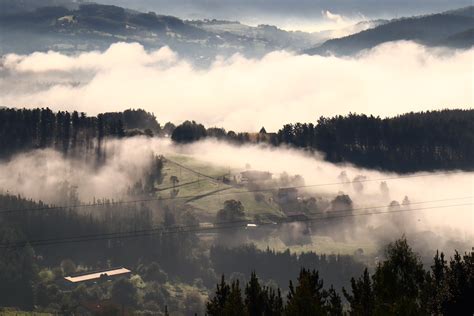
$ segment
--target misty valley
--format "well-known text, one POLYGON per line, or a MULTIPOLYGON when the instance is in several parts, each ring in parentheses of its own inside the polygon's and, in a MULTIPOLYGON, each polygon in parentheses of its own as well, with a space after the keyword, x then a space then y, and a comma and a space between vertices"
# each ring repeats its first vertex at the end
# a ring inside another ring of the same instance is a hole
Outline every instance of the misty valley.
POLYGON ((0 0, 0 315, 62 315, 285 316, 474 315, 474 119, 473 98, 474 8, 469 1, 379 1, 376 7, 371 0, 320 1, 163 0, 0 0))
MULTIPOLYGON (((407 273, 420 273, 419 279, 402 278, 396 282, 415 282, 417 297, 439 289, 439 282, 465 282, 461 279, 448 279, 450 268, 468 272, 473 257, 463 252, 470 250, 472 233, 470 228, 473 149, 473 133, 454 133, 460 145, 448 136, 436 137, 437 133, 466 126, 472 130, 473 111, 451 111, 416 113, 385 119, 356 115, 321 119, 315 124, 284 125, 278 132, 238 133, 187 121, 177 126, 169 122, 162 126, 152 114, 142 110, 131 110, 88 116, 83 113, 55 112, 48 109, 0 109, 2 159, 0 166, 2 237, 1 296, 5 305, 75 314, 81 301, 122 301, 124 305, 110 303, 103 308, 152 313, 178 312, 185 314, 211 312, 237 315, 246 308, 268 308, 270 314, 301 314, 298 290, 308 282, 316 282, 314 289, 319 297, 314 313, 342 313, 344 304, 367 308, 358 297, 359 286, 383 287, 385 281, 376 281, 399 255, 406 256, 407 273), (132 270, 130 280, 112 278, 109 283, 94 280, 70 287, 62 283, 63 277, 121 266, 132 270), (236 288, 240 284, 261 293, 260 302, 248 303, 252 294, 236 288), (433 266, 434 259, 446 272, 446 280, 437 280, 433 266), (446 225, 447 211, 461 219, 446 225), (220 297, 207 301, 217 284, 220 297), (405 141, 402 136, 407 133, 419 136, 405 141), (424 157, 421 165, 413 156, 424 157), (447 254, 440 260, 438 250, 447 254), (374 272, 373 285, 368 276, 374 272), (451 189, 444 187, 447 180, 451 189)), ((447 296, 411 307, 429 312, 438 307, 453 311, 469 307, 469 284, 465 291, 458 294, 464 305, 453 304, 447 296)), ((379 300, 402 300, 404 296, 382 298, 372 294, 374 313, 379 300)))

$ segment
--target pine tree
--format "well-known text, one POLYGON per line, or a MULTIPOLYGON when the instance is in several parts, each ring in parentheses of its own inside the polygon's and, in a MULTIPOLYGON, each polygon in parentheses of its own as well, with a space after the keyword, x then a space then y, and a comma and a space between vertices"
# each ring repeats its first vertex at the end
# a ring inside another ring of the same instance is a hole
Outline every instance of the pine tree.
POLYGON ((276 291, 272 288, 266 287, 264 287, 265 303, 264 316, 279 316, 283 315, 283 301, 279 287, 276 291))
POLYGON ((349 315, 360 316, 370 316, 374 314, 374 309, 375 299, 371 281, 367 268, 366 268, 362 276, 358 279, 351 278, 351 286, 352 294, 349 294, 343 287, 343 293, 350 305, 351 310, 349 315))
POLYGON ((343 309, 341 297, 339 295, 332 286, 331 286, 327 293, 327 298, 325 303, 327 314, 331 316, 342 316, 343 314, 343 309))
POLYGON ((255 272, 252 272, 250 280, 247 285, 245 289, 245 302, 247 314, 251 316, 259 316, 263 314, 265 307, 265 296, 263 292, 255 272))
POLYGON ((323 281, 319 279, 319 274, 316 270, 311 271, 303 268, 300 272, 297 285, 294 287, 292 281, 290 281, 288 298, 285 310, 285 314, 289 316, 308 315, 325 315, 324 304, 326 294, 323 290, 323 281))
POLYGON ((427 288, 427 302, 430 313, 436 315, 440 315, 444 314, 444 304, 447 294, 446 276, 447 270, 446 261, 442 252, 437 251, 434 259, 434 263, 431 267, 431 272, 428 281, 429 285, 427 288))
POLYGON ((229 316, 239 316, 243 315, 245 311, 245 307, 242 298, 240 286, 238 280, 234 280, 236 281, 233 281, 230 287, 230 291, 227 299, 224 305, 224 310, 223 308, 224 315, 229 316))
POLYGON ((375 314, 380 315, 421 315, 426 313, 426 306, 422 299, 423 291, 427 285, 426 278, 427 277, 420 259, 412 250, 404 237, 388 245, 387 249, 386 260, 377 267, 373 279, 373 287, 375 295, 375 314))
POLYGON ((230 287, 225 281, 224 275, 222 275, 221 281, 217 286, 215 295, 206 305, 207 314, 210 316, 219 316, 224 315, 224 307, 227 301, 230 294, 230 287))

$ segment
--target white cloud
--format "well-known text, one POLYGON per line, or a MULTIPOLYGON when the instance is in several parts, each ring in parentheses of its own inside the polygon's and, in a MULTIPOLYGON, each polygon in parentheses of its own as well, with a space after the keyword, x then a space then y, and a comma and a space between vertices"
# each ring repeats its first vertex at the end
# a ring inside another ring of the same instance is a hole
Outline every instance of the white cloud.
POLYGON ((269 130, 276 130, 286 122, 315 122, 318 117, 353 112, 389 116, 411 111, 472 107, 473 78, 472 73, 473 50, 463 51, 453 51, 429 49, 411 42, 396 42, 382 45, 353 58, 294 55, 284 52, 274 52, 258 60, 245 58, 237 55, 231 58, 217 60, 208 69, 196 69, 166 48, 147 53, 139 44, 114 44, 106 51, 85 53, 75 56, 68 56, 54 52, 33 54, 25 56, 11 55, 5 56, 0 65, 0 105, 23 107, 48 107, 58 110, 76 110, 94 114, 106 111, 116 111, 139 107, 155 113, 160 122, 171 121, 178 123, 187 119, 194 119, 209 126, 216 125, 228 129, 254 131, 264 126, 269 130))
POLYGON ((327 19, 337 24, 339 24, 344 23, 345 20, 342 15, 337 14, 333 13, 328 10, 323 10, 322 13, 323 16, 327 19))

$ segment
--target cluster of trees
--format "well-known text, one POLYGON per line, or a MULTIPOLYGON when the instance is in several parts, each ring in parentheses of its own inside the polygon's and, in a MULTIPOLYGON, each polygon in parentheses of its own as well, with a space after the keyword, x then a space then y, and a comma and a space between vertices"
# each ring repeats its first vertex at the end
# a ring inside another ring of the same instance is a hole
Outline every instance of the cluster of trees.
POLYGON ((142 110, 127 110, 123 112, 100 114, 96 117, 89 117, 84 113, 61 111, 55 113, 48 108, 44 109, 20 109, 0 108, 0 158, 4 158, 23 150, 51 147, 66 153, 70 151, 93 151, 100 147, 103 139, 107 137, 118 137, 131 136, 139 134, 152 135, 161 131, 160 126, 153 115, 142 110))
MULTIPOLYGON (((162 310, 164 303, 175 310, 181 305, 167 290, 164 283, 177 284, 184 282, 201 291, 208 291, 216 281, 219 274, 243 275, 255 269, 267 271, 262 277, 275 284, 284 284, 301 265, 320 270, 321 275, 335 284, 348 285, 349 277, 359 274, 364 267, 349 256, 329 256, 306 253, 297 256, 288 252, 262 251, 252 246, 243 245, 231 249, 221 246, 212 247, 209 255, 207 242, 202 244, 194 232, 175 234, 151 234, 134 238, 117 238, 74 243, 56 243, 41 246, 35 245, 35 241, 89 235, 100 236, 111 233, 141 231, 158 228, 165 229, 182 225, 198 225, 198 220, 189 208, 160 201, 152 201, 145 203, 122 204, 107 200, 96 200, 95 207, 61 207, 49 209, 49 205, 6 194, 0 194, 0 286, 0 306, 15 306, 30 310, 37 306, 43 310, 67 312, 83 300, 98 300, 110 297, 113 292, 113 283, 79 287, 72 292, 61 290, 57 283, 63 277, 77 270, 91 270, 114 266, 126 266, 139 276, 133 278, 135 298, 132 307, 139 310, 162 310), (26 247, 15 247, 16 242, 26 242, 26 247)), ((226 202, 218 217, 222 221, 242 216, 242 206, 240 202, 231 200, 226 202)), ((190 293, 188 298, 190 307, 200 302, 196 293, 190 293)), ((157 157, 156 164, 161 163, 157 157)))
POLYGON ((171 136, 172 140, 179 143, 188 143, 192 142, 197 141, 207 136, 206 128, 201 124, 199 124, 194 121, 185 121, 174 129, 171 136))
POLYGON ((255 273, 253 272, 249 281, 245 287, 245 297, 243 300, 240 285, 238 280, 234 280, 230 284, 226 283, 224 276, 222 276, 221 282, 217 284, 217 288, 214 297, 206 304, 207 314, 211 316, 238 316, 246 314, 251 315, 280 315, 283 308, 283 302, 280 290, 276 291, 273 288, 261 285, 255 273))
POLYGON ((260 277, 266 280, 272 280, 281 287, 285 285, 287 281, 297 275, 300 267, 318 270, 321 275, 329 282, 338 288, 349 285, 349 281, 351 277, 362 273, 364 265, 358 261, 353 256, 347 255, 334 255, 318 254, 312 251, 305 252, 300 254, 292 253, 288 250, 280 252, 270 249, 262 250, 258 249, 253 245, 244 245, 244 246, 233 248, 229 248, 222 246, 215 246, 210 249, 210 258, 216 271, 229 275, 248 275, 253 271, 259 271, 260 277))
POLYGON ((31 310, 39 293, 51 293, 50 298, 42 301, 61 305, 63 296, 54 282, 64 274, 56 273, 51 277, 42 275, 41 270, 50 267, 56 267, 65 259, 69 259, 87 269, 96 269, 117 265, 129 267, 136 271, 140 270, 146 275, 150 275, 147 269, 138 267, 159 261, 160 266, 172 277, 176 277, 185 282, 192 282, 197 278, 203 278, 209 285, 216 280, 214 275, 200 270, 209 267, 209 261, 201 256, 192 254, 197 247, 197 238, 193 233, 185 234, 150 234, 139 238, 105 239, 92 242, 64 243, 59 242, 44 246, 36 246, 34 242, 40 240, 55 240, 77 236, 91 235, 98 236, 119 232, 130 232, 169 227, 175 225, 188 225, 197 221, 191 213, 179 210, 172 211, 159 202, 144 204, 123 204, 105 200, 96 201, 99 205, 89 208, 58 208, 48 209, 48 205, 1 193, 0 198, 0 278, 0 306, 17 306, 31 310), (166 213, 164 220, 154 220, 157 211, 166 213), (17 247, 18 243, 26 242, 26 246, 17 247), (49 291, 40 291, 43 287, 49 291), (58 301, 53 297, 62 297, 58 301))
POLYGON ((96 117, 87 117, 84 113, 54 112, 49 109, 0 109, 0 158, 25 149, 53 147, 66 153, 71 150, 97 150, 105 137, 119 137, 141 135, 170 135, 174 142, 185 143, 197 141, 206 137, 212 137, 237 143, 254 142, 265 142, 277 146, 283 144, 323 152, 327 160, 333 162, 349 162, 365 167, 382 169, 401 172, 442 169, 472 169, 474 158, 474 126, 471 122, 474 118, 474 110, 450 110, 410 113, 391 118, 384 118, 353 114, 329 118, 321 117, 316 124, 310 123, 287 124, 275 134, 269 134, 263 127, 258 134, 227 132, 222 128, 213 127, 207 129, 201 124, 188 120, 177 126, 167 123, 162 129, 153 114, 138 110, 100 114, 96 117))
POLYGON ((152 195, 156 192, 155 185, 156 184, 160 185, 163 182, 165 174, 163 171, 164 161, 164 156, 152 156, 150 169, 145 173, 144 178, 139 180, 130 187, 128 189, 128 196, 143 196, 152 195))
MULTIPOLYGON (((344 287, 342 293, 348 302, 348 315, 471 315, 474 311, 472 300, 474 292, 474 252, 461 256, 457 251, 448 264, 444 259, 444 255, 437 252, 430 270, 426 271, 417 254, 412 251, 405 238, 388 245, 386 249, 386 259, 377 265, 372 276, 366 268, 358 279, 351 278, 351 288, 347 291, 344 287)), ((218 285, 214 295, 207 303, 207 312, 209 316, 232 315, 249 315, 253 316, 268 315, 343 315, 344 310, 341 296, 335 291, 333 286, 326 288, 317 271, 301 268, 295 285, 290 280, 286 300, 282 300, 281 289, 261 285, 255 273, 251 274, 250 280, 245 287, 244 296, 237 280, 233 280, 230 284, 225 283, 224 276, 218 285)))
POLYGON ((379 264, 371 277, 366 269, 359 279, 351 278, 351 292, 342 290, 350 305, 352 315, 472 315, 474 308, 472 301, 474 293, 474 252, 461 255, 456 251, 448 263, 444 258, 444 254, 437 251, 430 270, 426 271, 418 256, 414 253, 407 243, 406 239, 401 239, 388 245, 386 252, 387 260, 379 264))
POLYGON ((321 117, 316 124, 306 123, 287 124, 277 132, 277 144, 287 144, 302 148, 315 149, 324 153, 328 161, 335 162, 350 162, 364 167, 377 168, 402 172, 408 172, 420 170, 447 169, 472 169, 474 158, 474 110, 445 110, 403 114, 389 119, 364 115, 350 114, 346 116, 337 116, 330 118, 321 117))
POLYGON ((196 141, 208 137, 216 138, 220 140, 225 140, 230 141, 236 143, 242 143, 249 142, 251 138, 249 133, 236 133, 233 131, 229 131, 227 132, 224 128, 212 127, 206 129, 202 124, 197 123, 194 121, 186 121, 174 128, 172 134, 172 140, 178 143, 188 143, 196 141))
MULTIPOLYGON (((474 254, 457 254, 447 262, 442 254, 436 254, 432 269, 427 272, 404 238, 388 247, 385 261, 381 262, 372 275, 352 256, 319 254, 308 252, 297 255, 288 251, 260 250, 254 246, 246 245, 233 248, 214 246, 206 253, 207 245, 199 242, 199 238, 192 232, 180 234, 152 234, 138 238, 99 240, 93 242, 57 244, 39 247, 33 243, 24 247, 8 246, 13 242, 86 235, 98 235, 120 231, 146 230, 155 227, 174 227, 178 225, 196 225, 198 221, 190 210, 175 205, 171 207, 159 201, 148 204, 124 205, 110 201, 99 201, 102 205, 90 209, 72 208, 44 209, 48 205, 5 194, 0 196, 0 210, 37 209, 31 212, 1 212, 0 220, 0 306, 15 306, 31 310, 36 306, 43 310, 67 312, 73 309, 80 301, 110 298, 121 300, 136 310, 148 310, 160 315, 167 304, 171 311, 182 309, 184 298, 187 310, 193 314, 202 303, 201 294, 194 292, 176 298, 169 290, 170 284, 188 283, 197 291, 207 292, 217 280, 217 274, 229 274, 234 281, 229 284, 222 280, 218 287, 219 294, 207 304, 208 315, 241 315, 247 311, 249 315, 302 315, 307 312, 313 315, 339 315, 343 305, 337 289, 346 288, 343 292, 353 315, 405 314, 409 315, 438 314, 472 315, 471 297, 474 290, 474 254), (135 274, 126 282, 106 282, 102 284, 82 285, 72 291, 62 291, 56 281, 78 269, 85 270, 117 265, 125 265, 135 274), (260 271, 261 281, 253 274, 246 283, 245 277, 253 271, 260 271), (288 289, 283 290, 288 281, 297 276, 288 289), (157 221, 155 209, 160 209, 162 216, 157 221), (322 279, 334 287, 323 287, 322 279), (241 288, 237 280, 248 285, 241 288), (350 278, 362 274, 358 279, 350 278)), ((240 214, 241 206, 235 202, 227 202, 220 213, 222 219, 240 214)))
MULTIPOLYGON (((172 129, 171 136, 172 140, 178 143, 188 143, 196 141, 208 137, 216 138, 217 139, 230 141, 234 143, 240 144, 251 141, 251 134, 245 132, 239 133, 232 131, 226 131, 224 128, 212 127, 206 129, 203 125, 198 123, 194 121, 186 121, 172 129)), ((262 140, 267 138, 262 136, 262 140)), ((263 135, 267 132, 259 134, 263 135)))

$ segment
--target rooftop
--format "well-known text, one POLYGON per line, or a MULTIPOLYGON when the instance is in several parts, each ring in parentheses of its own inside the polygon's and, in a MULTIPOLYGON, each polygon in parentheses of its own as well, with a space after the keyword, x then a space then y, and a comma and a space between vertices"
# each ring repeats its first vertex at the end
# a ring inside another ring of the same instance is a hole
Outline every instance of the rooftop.
POLYGON ((99 279, 102 277, 108 277, 121 275, 130 273, 131 271, 125 268, 121 267, 122 268, 117 268, 102 270, 91 272, 84 273, 73 276, 70 276, 63 278, 73 283, 88 281, 92 280, 99 279))

